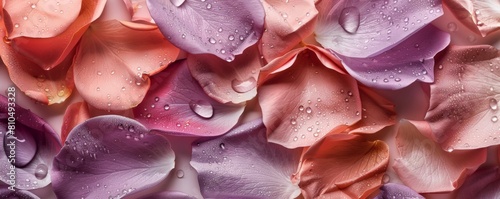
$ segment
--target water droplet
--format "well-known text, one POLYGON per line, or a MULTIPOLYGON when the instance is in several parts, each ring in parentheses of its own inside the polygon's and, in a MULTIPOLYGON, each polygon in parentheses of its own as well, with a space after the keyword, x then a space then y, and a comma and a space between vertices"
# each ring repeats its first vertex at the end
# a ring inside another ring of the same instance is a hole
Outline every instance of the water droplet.
POLYGON ((222 150, 225 150, 225 144, 224 143, 220 143, 219 146, 222 150))
POLYGON ((212 8, 212 4, 208 3, 206 6, 207 9, 211 9, 212 8))
POLYGON ((228 40, 233 41, 235 39, 234 35, 229 35, 228 38, 228 40))
POLYGON ((33 9, 35 9, 37 7, 36 4, 32 4, 31 7, 33 9))
POLYGON ((390 181, 390 176, 386 174, 385 173, 382 179, 382 181, 385 185, 386 184, 390 181))
POLYGON ((496 122, 498 121, 498 117, 497 116, 493 116, 491 119, 491 121, 495 123, 496 122))
POLYGON ((210 39, 209 37, 209 41, 211 44, 215 44, 216 42, 216 40, 215 39, 211 37, 210 39))
POLYGON ((304 110, 304 106, 300 105, 298 108, 298 110, 302 112, 304 110))
POLYGON ((35 174, 34 174, 36 178, 40 180, 44 179, 47 175, 48 173, 48 169, 47 165, 43 164, 40 164, 36 166, 35 170, 35 174))
POLYGON ((399 78, 395 78, 394 81, 399 82, 402 80, 399 78))
POLYGON ((164 110, 168 111, 170 108, 171 107, 167 104, 165 105, 164 106, 164 110))
POLYGON ((297 123, 296 119, 291 119, 290 122, 292 125, 296 125, 297 123))
POLYGON ((244 40, 244 36, 242 35, 240 35, 239 38, 242 42, 244 40))
POLYGON ((358 8, 354 7, 345 7, 341 12, 339 19, 339 23, 344 30, 348 33, 353 34, 358 30, 360 22, 360 13, 358 8))
POLYGON ((296 135, 293 139, 293 141, 297 141, 298 139, 298 137, 296 135))
POLYGON ((191 110, 199 116, 207 119, 212 117, 213 115, 213 109, 212 105, 208 102, 203 100, 199 100, 197 101, 193 101, 189 102, 189 107, 190 105, 191 110))
POLYGON ((186 1, 184 0, 170 0, 170 1, 174 6, 179 7, 186 1))
POLYGON ((237 79, 235 79, 230 83, 232 83, 232 87, 235 91, 239 93, 243 93, 247 92, 251 90, 255 87, 257 83, 255 78, 253 77, 248 78, 248 79, 241 81, 237 79))
POLYGON ((128 129, 129 132, 134 133, 135 131, 135 127, 133 126, 129 126, 128 129))
POLYGON ((497 110, 498 108, 498 102, 495 98, 491 98, 493 99, 490 99, 489 104, 491 110, 497 110))
POLYGON ((180 169, 176 171, 176 177, 179 178, 183 178, 184 176, 184 171, 180 169))
POLYGON ((306 108, 306 113, 311 114, 312 113, 312 109, 309 107, 306 108))

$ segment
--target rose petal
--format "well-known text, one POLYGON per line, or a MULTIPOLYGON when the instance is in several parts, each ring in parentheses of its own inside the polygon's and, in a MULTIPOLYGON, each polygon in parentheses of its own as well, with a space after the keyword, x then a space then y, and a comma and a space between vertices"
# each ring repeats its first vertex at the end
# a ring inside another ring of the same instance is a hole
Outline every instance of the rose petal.
POLYGON ((301 179, 299 185, 303 190, 304 198, 316 198, 320 197, 327 198, 366 198, 381 186, 383 176, 389 163, 389 146, 382 141, 369 141, 359 136, 343 134, 330 134, 314 144, 304 155, 299 174, 301 179))
POLYGON ((62 127, 61 128, 61 138, 62 142, 66 141, 66 139, 72 129, 79 124, 83 123, 83 122, 91 117, 86 103, 84 102, 77 102, 68 106, 64 114, 62 127))
POLYGON ((206 53, 215 55, 220 58, 229 62, 233 60, 235 55, 239 55, 248 47, 254 44, 260 39, 263 30, 265 13, 260 0, 236 0, 220 2, 212 0, 201 1, 187 0, 147 0, 148 7, 152 17, 158 25, 163 34, 176 46, 192 54, 202 54, 206 53))
POLYGON ((325 48, 329 48, 339 54, 349 57, 364 58, 377 55, 401 42, 401 41, 414 33, 438 17, 442 15, 441 0, 423 0, 401 1, 372 1, 350 0, 344 0, 342 1, 321 1, 317 6, 319 11, 318 22, 315 32, 317 41, 322 44, 325 48))
POLYGON ((381 187, 381 192, 373 199, 378 199, 399 198, 406 198, 419 199, 423 199, 425 198, 410 188, 400 184, 392 183, 388 183, 381 187))
POLYGON ((23 199, 40 199, 38 196, 28 191, 22 190, 18 190, 14 191, 6 188, 2 188, 1 190, 0 188, 0 198, 11 199, 18 199, 16 198, 23 199))
POLYGON ((476 32, 478 32, 484 37, 491 33, 500 29, 500 17, 492 17, 500 15, 500 2, 496 1, 465 0, 445 0, 444 3, 460 21, 466 25, 470 29, 476 32))
POLYGON ((188 65, 192 75, 199 83, 207 94, 218 101, 224 103, 230 102, 235 104, 244 102, 254 98, 257 93, 257 81, 261 67, 260 59, 257 47, 251 47, 246 50, 244 54, 237 56, 235 60, 229 63, 219 59, 212 55, 188 55, 188 65))
POLYGON ((498 104, 500 89, 500 70, 496 68, 500 63, 500 53, 495 47, 482 45, 483 46, 452 46, 437 65, 436 75, 436 79, 435 83, 431 85, 431 90, 430 107, 425 118, 429 123, 432 129, 433 135, 437 142, 445 149, 468 149, 481 148, 493 145, 497 145, 499 141, 498 127, 495 125, 500 117, 498 108, 498 104))
POLYGON ((30 111, 19 106, 7 104, 10 102, 7 98, 0 96, 0 132, 4 132, 0 139, 0 143, 3 143, 3 147, 0 147, 0 164, 2 165, 0 168, 0 180, 5 183, 12 185, 9 173, 12 172, 11 163, 15 166, 15 187, 18 189, 35 189, 44 187, 51 183, 51 171, 53 158, 61 148, 61 144, 57 134, 43 119, 37 116, 30 111), (13 121, 15 128, 12 135, 7 130, 13 128, 13 121))
POLYGON ((132 0, 131 4, 133 12, 132 19, 132 21, 137 22, 146 22, 152 24, 154 24, 155 23, 151 16, 147 6, 147 4, 146 0, 132 0))
POLYGON ((339 67, 317 49, 307 47, 292 51, 282 57, 275 60, 264 68, 260 78, 262 83, 258 90, 258 97, 263 113, 263 119, 267 129, 269 141, 291 148, 311 145, 339 124, 352 124, 360 119, 361 105, 356 80, 329 68, 339 67))
MULTIPOLYGON (((95 19, 95 15, 100 15, 104 7, 105 1, 101 0, 97 1, 82 1, 81 9, 77 18, 61 33, 52 37, 43 39, 26 37, 19 37, 12 39, 11 46, 19 53, 45 70, 50 70, 58 65, 70 56, 72 57, 71 53, 90 23, 95 19)), ((72 10, 73 11, 64 11, 67 13, 79 13, 72 10)))
POLYGON ((291 181, 292 174, 296 171, 301 153, 303 149, 298 149, 290 150, 276 144, 270 143, 266 141, 265 132, 265 128, 261 120, 256 120, 242 125, 232 130, 228 133, 215 139, 199 143, 193 146, 193 154, 191 163, 198 172, 198 177, 202 194, 205 198, 295 198, 300 194, 300 190, 298 186, 291 181))
POLYGON ((141 199, 163 199, 167 198, 170 199, 195 199, 197 198, 181 192, 165 191, 167 192, 156 193, 158 194, 149 195, 145 197, 141 197, 141 199))
POLYGON ((318 12, 315 7, 315 2, 311 0, 301 0, 289 2, 290 1, 276 0, 263 0, 262 2, 266 13, 265 24, 266 31, 262 34, 261 48, 262 54, 267 61, 269 61, 282 55, 289 51, 301 41, 313 33, 316 22, 316 16, 318 12))
POLYGON ((164 71, 156 75, 151 78, 151 85, 152 85, 141 104, 134 108, 134 113, 137 119, 149 128, 166 132, 175 133, 179 135, 214 136, 223 134, 232 128, 237 122, 244 109, 244 104, 237 105, 225 104, 218 102, 207 96, 196 80, 192 78, 187 65, 187 61, 181 61, 173 64, 164 71))
POLYGON ((457 199, 478 198, 493 198, 497 197, 499 192, 498 188, 500 184, 500 173, 498 167, 488 168, 480 169, 475 172, 465 180, 464 184, 457 190, 455 195, 457 199))
POLYGON ((396 141, 398 153, 393 167, 402 182, 419 193, 425 193, 451 191, 459 187, 467 176, 474 172, 479 166, 486 161, 486 150, 482 149, 465 151, 458 151, 448 152, 441 149, 438 144, 421 134, 430 135, 430 130, 429 125, 425 122, 417 122, 401 121, 396 137, 396 141))
POLYGON ((75 84, 78 90, 87 103, 97 108, 105 110, 122 110, 131 108, 137 106, 142 100, 149 87, 149 80, 147 76, 154 74, 162 70, 171 62, 175 60, 179 52, 179 50, 165 40, 158 30, 148 31, 141 31, 130 29, 124 26, 119 21, 111 20, 92 24, 88 31, 84 35, 75 59, 76 63, 74 67, 75 79, 75 84))
POLYGON ((148 188, 156 184, 167 176, 169 172, 174 166, 174 154, 167 140, 162 136, 149 133, 146 128, 134 120, 119 116, 112 116, 95 117, 74 128, 61 151, 55 158, 53 173, 53 185, 54 191, 59 198, 77 198, 122 197, 133 192, 148 188))
POLYGON ((431 25, 429 25, 390 49, 378 55, 365 58, 353 58, 339 54, 338 55, 346 69, 352 76, 365 85, 372 87, 386 89, 400 89, 407 86, 417 80, 428 83, 431 83, 434 79, 433 66, 434 68, 434 56, 448 45, 450 41, 450 37, 448 33, 439 30, 431 25))

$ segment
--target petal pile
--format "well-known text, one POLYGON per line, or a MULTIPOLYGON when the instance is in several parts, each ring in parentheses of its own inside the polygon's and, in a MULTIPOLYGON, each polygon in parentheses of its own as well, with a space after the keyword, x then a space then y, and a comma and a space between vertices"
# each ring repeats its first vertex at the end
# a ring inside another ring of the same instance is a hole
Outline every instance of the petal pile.
POLYGON ((478 31, 483 37, 495 31, 500 30, 500 19, 498 16, 500 12, 500 2, 496 1, 469 0, 466 1, 461 0, 443 0, 444 5, 448 7, 453 10, 453 14, 463 23, 470 29, 474 31, 478 31))

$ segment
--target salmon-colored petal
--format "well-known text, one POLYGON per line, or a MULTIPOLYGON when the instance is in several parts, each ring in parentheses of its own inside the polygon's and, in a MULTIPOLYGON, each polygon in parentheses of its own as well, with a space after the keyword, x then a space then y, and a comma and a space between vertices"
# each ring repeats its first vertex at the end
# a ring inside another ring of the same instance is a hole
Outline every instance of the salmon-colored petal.
POLYGON ((6 23, 9 30, 9 39, 20 37, 43 38, 53 37, 61 33, 75 21, 79 14, 82 4, 82 0, 68 0, 46 1, 17 0, 15 1, 5 1, 4 9, 8 17, 6 23))
POLYGON ((313 33, 316 22, 316 16, 318 12, 315 6, 314 1, 310 0, 285 1, 281 0, 264 0, 262 1, 266 15, 265 24, 266 31, 264 31, 261 41, 261 50, 264 57, 267 61, 269 61, 284 54, 298 44, 305 38, 313 33))
POLYGON ((77 102, 68 106, 64 114, 62 127, 61 128, 61 138, 62 142, 64 142, 71 131, 74 127, 82 123, 86 120, 90 118, 90 114, 86 102, 77 102))
POLYGON ((237 55, 234 61, 229 62, 219 59, 216 56, 208 54, 192 55, 188 55, 188 65, 192 75, 199 83, 207 94, 218 101, 224 103, 230 102, 235 104, 247 101, 255 97, 257 93, 257 81, 262 64, 259 55, 257 47, 253 46, 245 50, 242 55, 237 55))
POLYGON ((477 0, 443 0, 444 5, 448 7, 456 17, 470 29, 476 32, 479 32, 483 37, 495 31, 500 30, 500 1, 490 0, 491 1, 477 0))
POLYGON ((97 108, 105 110, 122 110, 129 109, 138 105, 142 100, 149 87, 149 80, 148 76, 157 73, 162 70, 177 57, 179 50, 169 43, 158 30, 146 31, 139 31, 123 26, 118 20, 111 20, 109 21, 97 22, 91 25, 83 37, 75 59, 75 84, 82 97, 91 105, 97 108))
POLYGON ((277 143, 289 148, 293 148, 312 145, 316 141, 337 126, 342 124, 351 125, 360 119, 361 104, 356 81, 352 78, 325 67, 326 60, 319 52, 312 48, 304 48, 295 50, 272 62, 261 73, 262 84, 258 89, 258 97, 263 113, 263 121, 267 128, 268 137, 270 142, 277 143))
POLYGON ((442 150, 439 145, 424 135, 430 135, 430 126, 425 122, 410 122, 405 120, 400 122, 398 131, 396 135, 396 142, 398 153, 393 167, 402 182, 419 193, 425 193, 451 191, 457 188, 464 182, 465 178, 476 170, 480 165, 486 161, 486 149, 482 149, 465 151, 455 151, 451 152, 442 150))
MULTIPOLYGON (((95 15, 100 15, 103 9, 105 2, 104 0, 99 0, 97 1, 83 1, 81 7, 79 14, 77 17, 64 31, 57 35, 49 38, 41 38, 19 37, 12 39, 11 44, 13 48, 28 59, 35 63, 45 70, 49 70, 60 64, 69 54, 74 48, 89 25, 94 19, 95 15)), ((79 13, 74 11, 66 11, 69 12, 79 13)))
POLYGON ((389 162, 389 146, 382 141, 367 141, 360 136, 343 134, 330 134, 319 141, 306 151, 303 157, 302 165, 299 172, 300 178, 299 187, 303 188, 303 193, 306 198, 366 198, 375 191, 382 185, 382 179, 389 162))
POLYGON ((500 101, 500 70, 497 68, 500 64, 500 52, 492 46, 483 45, 481 46, 451 46, 439 63, 437 63, 437 70, 435 71, 436 79, 435 83, 431 85, 431 90, 430 107, 425 118, 430 124, 436 141, 441 144, 444 149, 468 149, 481 148, 493 145, 498 145, 500 142, 500 134, 497 123, 500 117, 499 107, 498 101, 500 101))
POLYGON ((132 21, 139 22, 145 22, 153 24, 155 23, 151 16, 147 7, 147 5, 146 0, 132 0, 131 5, 133 11, 132 20, 132 21))

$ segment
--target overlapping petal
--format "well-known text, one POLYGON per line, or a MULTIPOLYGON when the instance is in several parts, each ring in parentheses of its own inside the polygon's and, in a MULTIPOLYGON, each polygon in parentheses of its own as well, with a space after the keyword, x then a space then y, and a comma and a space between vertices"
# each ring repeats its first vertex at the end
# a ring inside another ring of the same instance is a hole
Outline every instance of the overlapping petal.
POLYGON ((292 182, 292 175, 297 169, 302 149, 295 149, 291 150, 276 144, 267 142, 265 134, 266 132, 261 120, 257 120, 242 125, 232 130, 228 133, 215 139, 199 143, 193 146, 193 154, 191 163, 198 172, 201 191, 203 196, 207 198, 295 198, 300 195, 300 190, 296 183, 292 182))
POLYGON ((456 191, 455 195, 457 199, 478 198, 493 198, 498 197, 498 194, 500 191, 498 188, 500 184, 500 172, 497 166, 492 168, 485 168, 477 170, 476 172, 466 179, 463 185, 456 191))
POLYGON ((294 50, 281 57, 270 62, 262 71, 259 80, 261 84, 258 89, 258 99, 263 112, 263 121, 267 128, 268 137, 270 141, 291 148, 311 145, 335 127, 342 124, 350 125, 360 120, 361 102, 356 81, 343 73, 329 53, 318 48, 312 47, 306 47, 294 50))
POLYGON ((187 194, 180 192, 167 191, 165 192, 158 193, 156 194, 150 195, 143 197, 140 198, 143 199, 166 199, 164 198, 173 199, 196 199, 196 197, 191 196, 187 194))
POLYGON ((208 136, 217 136, 225 133, 233 127, 238 121, 244 109, 244 104, 236 105, 220 103, 209 97, 203 90, 196 80, 192 77, 187 65, 187 61, 183 60, 170 65, 167 69, 151 78, 152 85, 143 101, 134 109, 134 113, 137 119, 149 128, 172 133, 179 133, 185 135, 208 136))
POLYGON ((311 0, 281 1, 283 0, 263 0, 262 3, 263 4, 266 16, 265 21, 265 30, 262 36, 261 45, 261 50, 262 54, 267 61, 271 61, 273 59, 285 54, 305 38, 313 33, 316 22, 316 16, 318 12, 315 6, 315 2, 311 0))
POLYGON ((364 58, 356 58, 342 55, 341 53, 336 54, 341 60, 347 71, 355 78, 362 83, 371 87, 386 89, 399 89, 407 86, 417 80, 428 83, 434 82, 434 56, 448 45, 450 41, 450 37, 448 33, 439 30, 432 25, 428 25, 395 46, 377 55, 364 58))
POLYGON ((405 186, 400 184, 392 183, 388 183, 381 187, 380 193, 374 198, 377 199, 400 198, 425 199, 424 198, 424 197, 408 187, 405 186))
POLYGON ((68 137, 62 150, 55 158, 52 178, 54 190, 57 196, 61 198, 79 198, 122 197, 133 192, 151 187, 166 177, 174 165, 174 154, 167 140, 162 136, 149 133, 146 128, 134 120, 120 116, 111 115, 95 117, 75 127, 68 137))
POLYGON ((236 0, 220 2, 213 0, 198 1, 192 0, 148 0, 147 2, 151 15, 162 32, 174 45, 192 54, 213 54, 220 58, 229 62, 233 60, 235 55, 239 55, 248 47, 256 43, 260 38, 264 29, 264 19, 265 13, 260 0, 236 0))
POLYGON ((38 196, 28 191, 22 190, 18 190, 14 191, 10 190, 5 187, 2 187, 0 190, 0 198, 10 199, 10 198, 29 199, 40 199, 38 196))
POLYGON ((300 181, 299 185, 303 190, 305 198, 366 198, 381 186, 383 176, 389 163, 389 146, 380 140, 372 141, 366 140, 360 136, 344 134, 331 134, 316 143, 304 153, 302 165, 300 169, 299 177, 300 181))
POLYGON ((500 2, 496 1, 469 0, 468 0, 446 0, 442 3, 449 8, 456 17, 470 29, 476 32, 479 32, 483 37, 495 31, 500 30, 500 2))
POLYGON ((401 121, 396 137, 396 144, 398 153, 393 167, 402 182, 419 193, 427 193, 451 191, 461 186, 467 176, 473 173, 480 165, 486 161, 486 149, 471 150, 467 151, 452 150, 446 151, 440 148, 440 146, 427 137, 431 134, 429 125, 425 122, 417 122, 401 121))
MULTIPOLYGON (((2 143, 0 158, 1 165, 0 170, 1 171, 0 180, 4 183, 11 185, 15 184, 16 189, 35 189, 44 187, 51 183, 51 169, 54 156, 58 153, 61 146, 58 136, 52 128, 41 118, 37 116, 32 112, 17 105, 3 96, 0 96, 0 131, 2 134, 0 137, 0 143, 2 143), (12 171, 15 177, 13 182, 11 177, 12 171)), ((10 96, 12 100, 15 96, 10 96)))
POLYGON ((68 106, 64 114, 63 123, 61 129, 61 140, 64 142, 71 131, 71 130, 79 124, 83 123, 83 122, 91 117, 88 108, 87 103, 83 102, 77 102, 72 104, 68 106))
POLYGON ((451 46, 439 63, 436 72, 436 79, 435 83, 431 85, 431 91, 430 106, 425 119, 429 121, 433 134, 434 139, 441 144, 444 149, 468 149, 481 148, 499 144, 500 136, 497 125, 498 121, 500 117, 498 108, 500 99, 500 70, 497 68, 500 63, 500 53, 495 47, 484 45, 479 46, 451 46))
POLYGON ((341 0, 339 1, 320 1, 317 6, 319 11, 318 22, 315 32, 317 41, 323 45, 323 47, 331 49, 337 53, 347 57, 364 58, 377 55, 396 45, 435 19, 443 14, 440 0, 382 1, 341 0))
POLYGON ((257 81, 262 64, 260 58, 257 47, 255 46, 249 48, 241 55, 237 56, 233 62, 227 62, 219 59, 213 55, 206 54, 202 55, 189 55, 187 60, 190 71, 193 76, 199 83, 207 94, 218 101, 224 103, 228 103, 229 102, 237 104, 250 100, 256 96, 257 92, 257 81))
POLYGON ((142 100, 149 87, 149 79, 148 75, 152 75, 164 69, 170 63, 176 59, 179 52, 180 51, 162 37, 163 36, 158 29, 154 30, 143 31, 132 29, 122 25, 119 21, 113 20, 93 23, 82 38, 75 60, 74 70, 75 80, 75 84, 82 97, 91 105, 97 108, 105 110, 120 110, 129 109, 138 105, 142 100))

